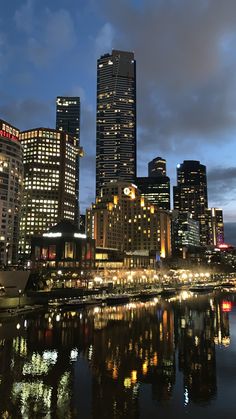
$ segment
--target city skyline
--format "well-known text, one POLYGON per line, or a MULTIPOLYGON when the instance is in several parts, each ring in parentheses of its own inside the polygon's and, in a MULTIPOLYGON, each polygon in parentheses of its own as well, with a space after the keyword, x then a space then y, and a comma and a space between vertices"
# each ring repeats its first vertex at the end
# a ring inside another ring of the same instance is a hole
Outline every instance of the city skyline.
MULTIPOLYGON (((0 53, 4 58, 0 70, 2 79, 0 109, 1 117, 22 130, 43 126, 55 127, 55 98, 59 95, 81 96, 81 142, 86 154, 81 163, 81 195, 82 211, 90 204, 95 195, 96 61, 103 53, 110 53, 112 49, 134 50, 137 66, 138 176, 147 176, 147 162, 161 154, 167 161, 167 170, 170 176, 172 187, 176 182, 176 165, 186 159, 200 160, 208 168, 209 207, 223 207, 225 222, 235 223, 235 199, 234 178, 235 174, 234 141, 236 127, 233 109, 235 102, 233 94, 235 63, 232 55, 236 5, 227 0, 222 8, 219 1, 197 4, 193 2, 178 2, 178 12, 170 1, 162 2, 156 5, 148 1, 122 2, 122 17, 118 6, 113 2, 100 1, 100 10, 92 0, 83 5, 72 0, 67 4, 59 0, 56 6, 50 1, 45 6, 36 1, 28 0, 20 5, 14 1, 6 6, 3 16, 0 38, 0 53), (138 28, 143 23, 147 24, 149 18, 150 22, 141 42, 138 28), (175 53, 182 40, 183 63, 175 53), (184 29, 189 37, 188 42, 183 39, 184 29), (168 52, 163 53, 161 47, 168 45, 168 52), (41 19, 45 27, 45 36, 41 30, 41 19), (194 41, 199 41, 205 36, 203 43, 195 45, 194 41), (158 38, 157 46, 153 41, 155 33, 158 38), (148 40, 152 40, 150 48, 146 48, 148 40), (171 21, 171 7, 175 21, 171 21), (179 17, 184 10, 184 21, 179 17), (170 40, 165 29, 169 29, 170 40), (65 64, 61 63, 61 53, 65 64), (213 12, 214 22, 210 17, 213 12), (120 18, 126 16, 128 20, 120 18), (58 34, 58 25, 61 29, 58 34)), ((226 241, 232 240, 226 230, 226 241)), ((229 226, 233 233, 233 223, 229 226)))

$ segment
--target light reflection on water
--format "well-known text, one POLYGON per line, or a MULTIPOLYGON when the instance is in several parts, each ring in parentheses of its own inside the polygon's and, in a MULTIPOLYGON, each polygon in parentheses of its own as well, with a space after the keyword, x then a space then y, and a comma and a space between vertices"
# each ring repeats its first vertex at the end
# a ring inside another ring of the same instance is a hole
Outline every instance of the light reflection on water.
POLYGON ((232 357, 236 355, 236 308, 234 308, 234 296, 227 295, 195 296, 184 294, 181 298, 170 301, 155 300, 148 302, 140 302, 114 307, 96 307, 81 311, 65 312, 58 310, 16 318, 0 319, 0 418, 121 418, 162 417, 169 418, 187 416, 194 418, 202 414, 206 418, 224 418, 225 410, 233 414, 236 405, 232 390, 236 384, 236 369, 232 363, 232 357))

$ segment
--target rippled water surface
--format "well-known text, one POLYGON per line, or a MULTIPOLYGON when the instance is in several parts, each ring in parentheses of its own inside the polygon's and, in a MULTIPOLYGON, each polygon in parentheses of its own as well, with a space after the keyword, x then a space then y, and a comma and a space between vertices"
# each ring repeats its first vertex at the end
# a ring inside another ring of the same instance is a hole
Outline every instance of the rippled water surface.
POLYGON ((21 317, 0 318, 0 418, 175 418, 217 418, 235 417, 236 405, 236 308, 233 295, 220 295, 215 295, 192 297, 188 299, 174 298, 170 301, 156 300, 144 303, 140 302, 114 307, 95 307, 74 312, 57 310, 32 314, 21 317))

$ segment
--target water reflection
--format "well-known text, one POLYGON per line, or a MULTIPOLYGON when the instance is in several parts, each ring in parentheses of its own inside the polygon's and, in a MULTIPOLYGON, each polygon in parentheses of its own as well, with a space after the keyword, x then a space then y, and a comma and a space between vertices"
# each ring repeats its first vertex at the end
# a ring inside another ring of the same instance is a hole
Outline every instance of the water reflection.
POLYGON ((218 392, 216 351, 218 347, 230 350, 230 321, 231 301, 227 294, 227 301, 222 301, 222 297, 210 296, 186 299, 181 298, 170 302, 157 300, 145 303, 138 303, 115 307, 97 307, 82 311, 74 312, 53 311, 24 318, 0 320, 0 417, 29 418, 45 417, 50 418, 107 418, 144 417, 147 410, 151 408, 154 416, 166 411, 165 417, 174 417, 177 402, 179 409, 189 408, 184 414, 192 415, 194 406, 204 406, 205 411, 210 413, 212 403, 217 403, 218 392), (151 396, 147 399, 146 391, 150 389, 151 396))

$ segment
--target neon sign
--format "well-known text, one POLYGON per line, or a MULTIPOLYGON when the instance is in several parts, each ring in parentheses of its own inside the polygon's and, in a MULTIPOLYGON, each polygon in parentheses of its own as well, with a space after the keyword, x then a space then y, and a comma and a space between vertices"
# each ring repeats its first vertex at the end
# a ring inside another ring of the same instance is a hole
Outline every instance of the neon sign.
POLYGON ((222 305, 221 305, 223 313, 224 312, 231 312, 232 308, 232 303, 229 301, 224 301, 226 300, 222 301, 222 305))
POLYGON ((10 133, 3 130, 0 130, 0 136, 13 140, 18 140, 18 137, 10 133))

